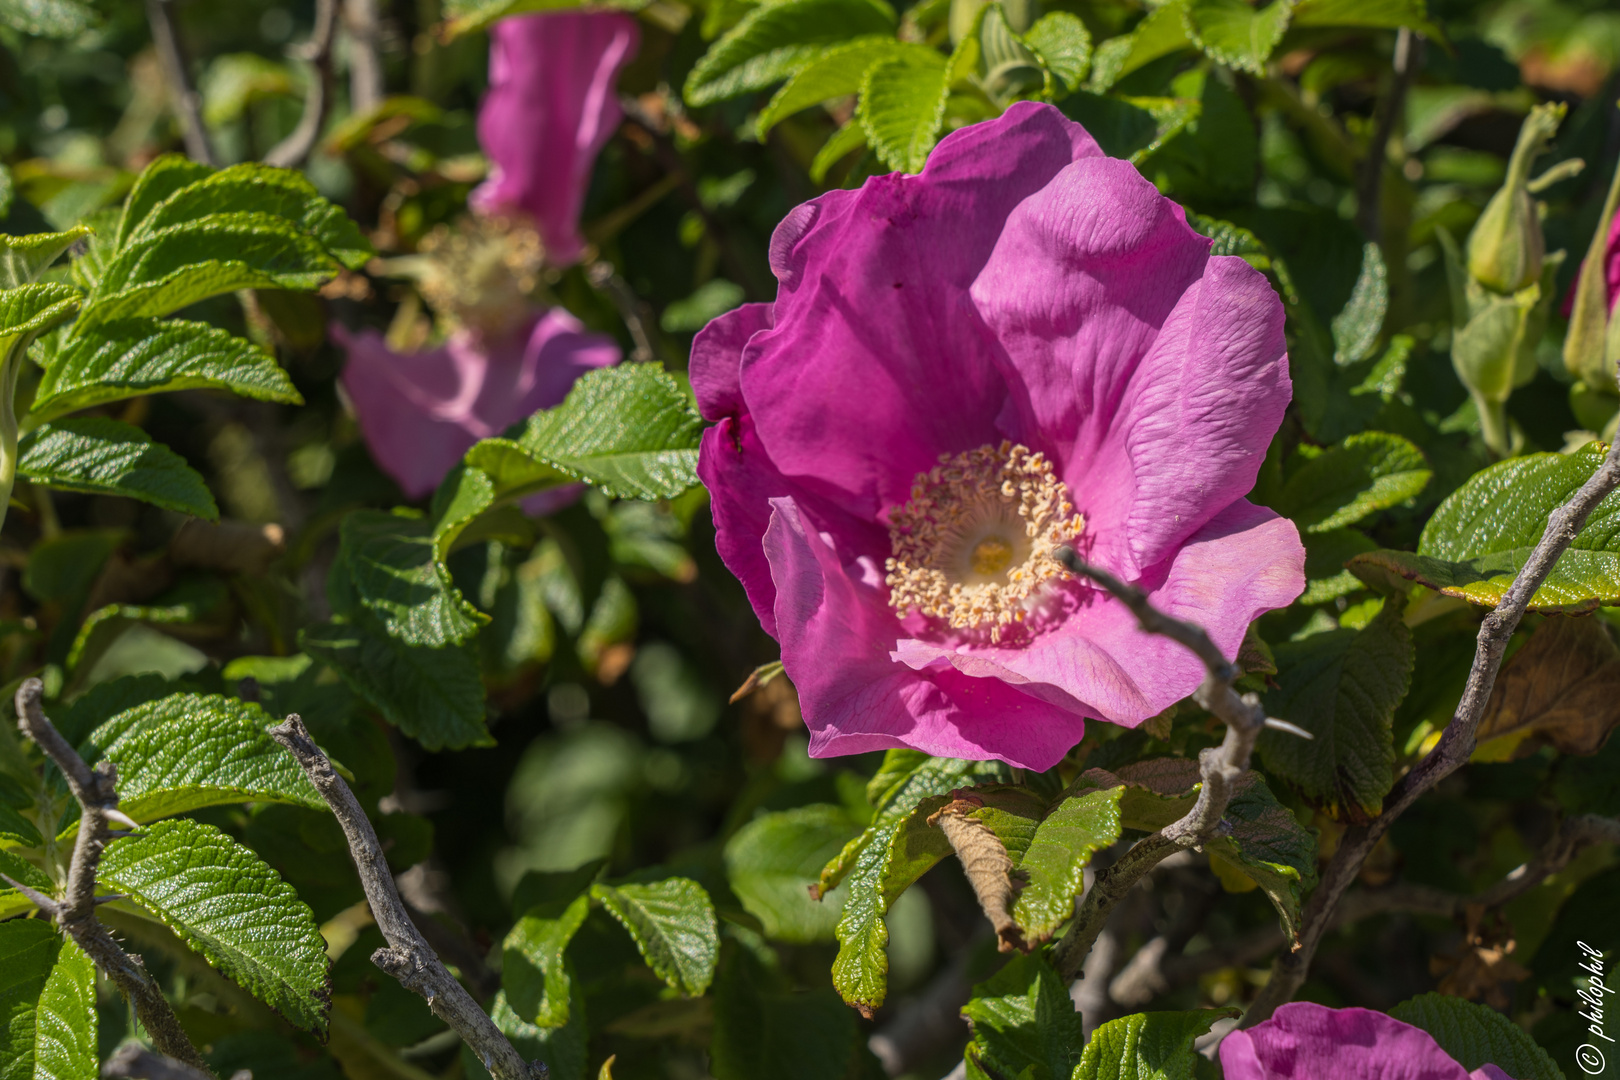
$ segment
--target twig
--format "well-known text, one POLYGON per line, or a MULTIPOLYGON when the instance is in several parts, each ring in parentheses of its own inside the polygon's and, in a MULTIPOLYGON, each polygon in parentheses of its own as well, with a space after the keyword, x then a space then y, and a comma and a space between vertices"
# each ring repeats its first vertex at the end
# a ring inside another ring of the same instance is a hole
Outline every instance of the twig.
POLYGON ((217 163, 201 112, 201 99, 191 82, 172 16, 171 6, 175 0, 144 0, 155 48, 168 86, 175 113, 181 124, 183 140, 189 157, 200 163, 211 166, 217 163))
POLYGON ((310 735, 299 717, 294 713, 269 733, 292 754, 333 812, 343 830, 376 924, 389 944, 372 954, 373 964, 425 999, 431 1010, 453 1028, 480 1059, 496 1080, 545 1080, 546 1070, 540 1063, 528 1064, 459 982, 452 977, 407 914, 374 830, 357 800, 310 735))
MULTIPOLYGON (((208 1080, 207 1074, 172 1058, 153 1052, 137 1042, 126 1042, 102 1066, 100 1076, 105 1080, 208 1080)), ((231 1080, 253 1080, 250 1070, 240 1070, 232 1075, 231 1080)))
POLYGON ((314 27, 310 41, 290 51, 291 55, 305 63, 308 70, 309 82, 300 119, 294 130, 266 154, 264 160, 266 164, 284 168, 296 167, 306 159, 317 142, 329 108, 332 95, 332 53, 338 9, 338 0, 317 0, 314 27))
POLYGON ((1140 841, 1107 870, 1099 872, 1093 885, 1084 895, 1070 928, 1053 952, 1053 964, 1064 980, 1075 978, 1110 913, 1142 876, 1170 854, 1198 846, 1221 832, 1223 815, 1235 785, 1247 770, 1256 741, 1265 727, 1293 727, 1267 718, 1256 694, 1238 695, 1233 686, 1240 673, 1201 628, 1158 612, 1142 591, 1081 560, 1074 550, 1063 546, 1055 555, 1073 573, 1091 579, 1131 609, 1143 631, 1167 637, 1190 649, 1205 665, 1208 673, 1194 699, 1227 725, 1222 743, 1199 753, 1201 787, 1195 804, 1184 817, 1140 841))
POLYGON ((629 359, 633 362, 648 362, 654 359, 654 349, 648 327, 650 311, 609 262, 599 259, 586 266, 586 277, 593 287, 607 294, 617 309, 635 344, 629 359))
POLYGON ((350 71, 350 111, 357 115, 371 112, 383 101, 385 86, 378 46, 379 26, 376 0, 344 0, 344 19, 348 40, 348 59, 350 71))
POLYGON ((1270 1017, 1276 1008, 1290 1000, 1303 983, 1318 945, 1330 924, 1335 907, 1384 833, 1418 798, 1465 763, 1475 747, 1475 733, 1488 704, 1505 649, 1535 593, 1601 501, 1620 486, 1620 442, 1612 443, 1600 467, 1566 504, 1551 512, 1545 532, 1498 605, 1485 616, 1478 634, 1475 657, 1459 705, 1435 749, 1400 780, 1385 799, 1383 811, 1368 824, 1349 827, 1303 912, 1300 945, 1294 952, 1277 957, 1270 978, 1244 1016, 1241 1026, 1251 1026, 1270 1017))
POLYGON ((95 914, 96 904, 112 898, 96 898, 96 876, 103 849, 120 836, 111 829, 113 822, 134 829, 138 824, 117 809, 116 766, 105 759, 92 770, 46 718, 42 710, 43 683, 30 677, 17 689, 15 701, 19 727, 60 770, 80 808, 81 819, 62 899, 54 899, 6 879, 50 917, 108 976, 132 1004, 158 1051, 212 1078, 212 1074, 139 957, 124 952, 95 914))
POLYGON ((1383 174, 1388 167, 1387 149, 1403 107, 1406 94, 1416 70, 1422 64, 1423 38, 1403 26, 1397 33, 1393 59, 1394 78, 1389 91, 1379 106, 1374 133, 1358 166, 1356 180, 1358 205, 1356 221, 1368 239, 1376 243, 1382 243, 1382 224, 1381 203, 1383 174))

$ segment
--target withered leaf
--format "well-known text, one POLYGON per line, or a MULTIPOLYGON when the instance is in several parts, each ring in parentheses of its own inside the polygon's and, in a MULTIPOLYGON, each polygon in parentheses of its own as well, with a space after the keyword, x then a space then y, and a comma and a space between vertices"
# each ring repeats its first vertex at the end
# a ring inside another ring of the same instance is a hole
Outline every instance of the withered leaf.
POLYGON ((1620 723, 1620 649, 1612 642, 1605 625, 1599 618, 1558 615, 1548 617, 1502 669, 1477 735, 1479 743, 1516 734, 1523 740, 1517 749, 1522 755, 1547 742, 1565 754, 1593 754, 1601 747, 1614 727, 1620 723))

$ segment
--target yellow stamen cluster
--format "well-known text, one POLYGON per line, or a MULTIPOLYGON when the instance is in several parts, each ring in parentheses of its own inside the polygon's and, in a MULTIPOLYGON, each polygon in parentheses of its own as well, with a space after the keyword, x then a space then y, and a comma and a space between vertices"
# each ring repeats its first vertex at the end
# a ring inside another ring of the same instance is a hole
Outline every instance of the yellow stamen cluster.
POLYGON ((526 224, 509 218, 469 218, 450 228, 440 225, 421 241, 419 249, 428 263, 419 280, 420 291, 433 309, 461 324, 488 331, 498 331, 524 314, 530 306, 527 299, 536 286, 544 255, 538 232, 526 224))
POLYGON ((1022 622, 1044 585, 1066 573, 1051 553, 1060 546, 1074 541, 1083 530, 1083 517, 1075 513, 1064 484, 1054 474, 1053 463, 1024 446, 1006 442, 940 458, 939 464, 914 480, 909 501, 889 514, 892 555, 885 564, 891 604, 902 616, 913 609, 954 629, 988 629, 991 642, 999 642, 1007 626, 1022 622))

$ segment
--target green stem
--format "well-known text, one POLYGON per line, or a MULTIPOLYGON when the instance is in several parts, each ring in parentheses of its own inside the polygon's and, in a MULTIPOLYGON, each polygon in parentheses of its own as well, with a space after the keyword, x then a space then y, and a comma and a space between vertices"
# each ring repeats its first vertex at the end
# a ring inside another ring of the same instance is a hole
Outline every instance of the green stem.
POLYGON ((1483 438, 1489 450, 1499 458, 1508 458, 1511 454, 1511 427, 1506 413, 1505 402, 1490 401, 1477 394, 1473 394, 1481 422, 1483 438))
POLYGON ((0 529, 3 527, 14 487, 18 461, 18 424, 15 411, 15 395, 19 372, 23 361, 24 349, 13 347, 5 358, 3 371, 0 371, 0 529))

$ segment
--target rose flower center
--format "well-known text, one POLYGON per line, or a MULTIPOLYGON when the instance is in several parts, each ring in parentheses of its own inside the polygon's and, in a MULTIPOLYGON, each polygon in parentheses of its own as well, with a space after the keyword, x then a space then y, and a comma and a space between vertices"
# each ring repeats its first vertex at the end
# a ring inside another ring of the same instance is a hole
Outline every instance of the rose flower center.
POLYGON ((909 501, 888 514, 892 554, 885 565, 891 605, 903 616, 913 609, 954 629, 988 629, 991 642, 999 642, 1006 627, 1022 622, 1046 583, 1066 573, 1051 553, 1078 537, 1084 527, 1050 461, 1023 446, 1005 443, 941 457, 938 465, 915 478, 909 501))

